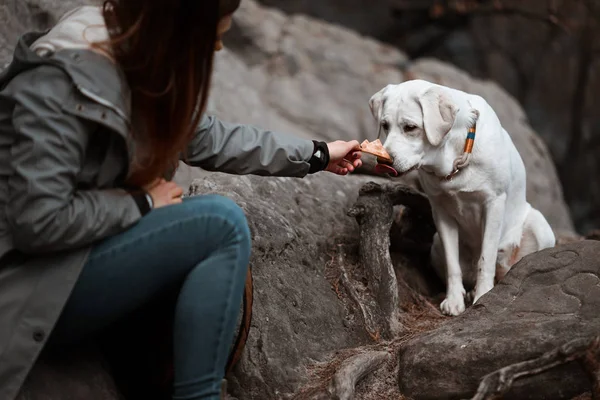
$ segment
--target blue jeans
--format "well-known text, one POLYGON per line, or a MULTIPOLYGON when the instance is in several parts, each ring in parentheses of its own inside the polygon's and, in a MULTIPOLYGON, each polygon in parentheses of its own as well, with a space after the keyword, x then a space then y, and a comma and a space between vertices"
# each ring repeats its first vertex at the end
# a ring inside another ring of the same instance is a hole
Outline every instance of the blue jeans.
POLYGON ((153 210, 127 231, 102 241, 93 249, 52 334, 52 342, 60 344, 72 343, 111 325, 174 287, 179 289, 175 308, 173 334, 174 379, 173 400, 218 399, 231 344, 233 340, 244 287, 251 248, 250 233, 244 213, 233 201, 215 194, 184 199, 183 203, 153 210))

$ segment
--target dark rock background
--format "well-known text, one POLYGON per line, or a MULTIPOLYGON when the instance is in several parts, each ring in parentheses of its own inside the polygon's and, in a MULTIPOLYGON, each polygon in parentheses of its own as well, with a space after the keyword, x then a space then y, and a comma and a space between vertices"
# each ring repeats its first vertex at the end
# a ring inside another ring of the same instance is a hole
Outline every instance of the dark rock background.
POLYGON ((600 174, 600 162, 596 156, 600 150, 600 118, 596 108, 600 91, 600 52, 596 40, 600 33, 600 2, 592 0, 343 0, 258 0, 263 4, 275 7, 291 14, 304 14, 340 25, 403 50, 407 56, 406 62, 398 65, 402 68, 420 58, 432 58, 449 63, 477 78, 495 82, 516 99, 523 108, 529 122, 549 148, 552 159, 557 166, 568 203, 577 229, 583 233, 600 226, 600 184, 588 177, 600 174))

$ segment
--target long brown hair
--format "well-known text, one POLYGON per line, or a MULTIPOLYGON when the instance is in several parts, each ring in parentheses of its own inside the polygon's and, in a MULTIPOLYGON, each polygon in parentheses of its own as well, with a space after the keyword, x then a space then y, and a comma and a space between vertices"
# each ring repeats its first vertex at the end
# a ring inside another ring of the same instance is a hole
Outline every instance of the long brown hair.
POLYGON ((175 165, 192 137, 206 106, 210 86, 218 22, 224 17, 231 14, 238 8, 240 0, 106 0, 103 8, 104 16, 111 39, 110 45, 115 60, 123 70, 131 90, 133 128, 131 133, 138 149, 128 184, 142 186, 163 175, 167 170, 175 165))

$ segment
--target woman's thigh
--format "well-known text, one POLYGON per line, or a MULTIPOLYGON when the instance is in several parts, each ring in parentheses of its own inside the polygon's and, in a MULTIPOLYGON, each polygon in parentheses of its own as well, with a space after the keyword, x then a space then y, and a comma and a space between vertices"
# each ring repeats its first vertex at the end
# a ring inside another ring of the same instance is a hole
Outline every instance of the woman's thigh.
POLYGON ((208 195, 185 199, 182 204, 155 209, 127 231, 105 240, 94 247, 52 334, 51 343, 64 344, 83 339, 89 334, 106 327, 170 290, 176 289, 195 266, 242 236, 249 240, 248 226, 243 212, 233 201, 220 196, 208 195))

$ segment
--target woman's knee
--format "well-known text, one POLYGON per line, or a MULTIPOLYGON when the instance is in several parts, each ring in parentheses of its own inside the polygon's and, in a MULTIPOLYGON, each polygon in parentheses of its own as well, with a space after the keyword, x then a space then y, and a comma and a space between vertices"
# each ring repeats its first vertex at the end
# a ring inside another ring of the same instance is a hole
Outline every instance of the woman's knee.
POLYGON ((202 219, 206 215, 212 216, 222 224, 224 230, 218 234, 225 235, 224 242, 234 242, 242 247, 249 253, 251 244, 251 237, 247 219, 243 209, 232 200, 224 196, 212 194, 188 198, 185 203, 190 207, 190 212, 202 219))

